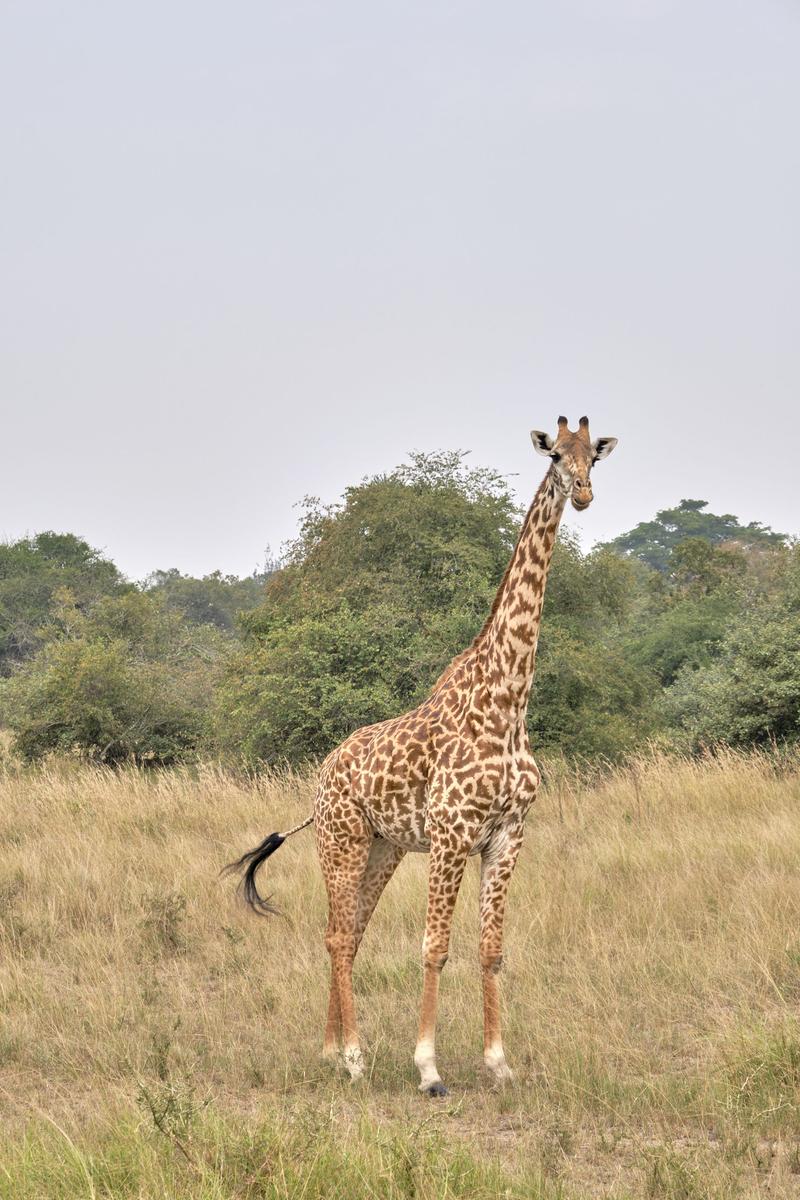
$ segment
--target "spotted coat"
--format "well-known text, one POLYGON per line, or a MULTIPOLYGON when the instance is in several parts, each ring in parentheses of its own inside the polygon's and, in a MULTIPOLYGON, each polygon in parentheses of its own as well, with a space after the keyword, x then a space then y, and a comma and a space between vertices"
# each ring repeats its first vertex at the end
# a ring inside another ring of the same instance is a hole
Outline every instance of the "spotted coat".
POLYGON ((540 776, 529 745, 526 723, 546 581, 558 527, 568 498, 579 512, 592 501, 590 468, 613 449, 617 439, 590 440, 586 417, 572 433, 562 416, 556 440, 536 430, 531 434, 535 448, 553 461, 534 498, 487 621, 470 647, 450 663, 424 702, 409 713, 357 730, 324 759, 313 814, 319 857, 330 901, 326 943, 332 962, 331 987, 323 1053, 342 1060, 354 1079, 364 1072, 353 1001, 352 967, 363 933, 381 893, 407 851, 430 854, 429 889, 423 952, 423 992, 415 1062, 420 1072, 420 1089, 436 1096, 446 1093, 435 1065, 435 1017, 440 974, 447 957, 454 906, 468 856, 481 854, 480 939, 484 1018, 484 1063, 499 1084, 510 1078, 501 1041, 498 974, 502 959, 503 920, 508 887, 522 840, 525 817, 536 796, 540 776))

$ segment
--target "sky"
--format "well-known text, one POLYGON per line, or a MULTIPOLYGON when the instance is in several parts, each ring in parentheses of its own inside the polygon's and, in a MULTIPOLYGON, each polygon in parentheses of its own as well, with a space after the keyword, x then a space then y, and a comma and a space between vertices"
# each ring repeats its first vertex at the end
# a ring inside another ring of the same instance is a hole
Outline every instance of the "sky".
POLYGON ((459 448, 510 477, 521 502, 528 503, 547 464, 532 451, 528 430, 588 414, 593 436, 617 436, 620 446, 594 473, 595 504, 569 519, 588 548, 687 496, 800 535, 797 417, 800 392, 800 4, 795 0, 574 0, 509 2, 236 0, 232 3, 5 0, 0 7, 0 539, 51 529, 73 531, 108 553, 132 579, 157 569, 250 574, 293 533, 303 495, 334 501, 350 483, 397 465, 413 449, 459 448))

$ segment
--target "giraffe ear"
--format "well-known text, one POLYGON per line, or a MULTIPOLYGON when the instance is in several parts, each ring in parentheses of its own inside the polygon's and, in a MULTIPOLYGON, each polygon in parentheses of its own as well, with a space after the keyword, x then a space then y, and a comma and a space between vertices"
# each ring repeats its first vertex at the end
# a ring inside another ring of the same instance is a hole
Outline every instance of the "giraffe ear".
POLYGON ((618 442, 618 438, 598 438, 592 444, 595 462, 608 456, 616 446, 618 442))
POLYGON ((531 439, 534 447, 537 452, 548 457, 553 452, 554 446, 554 441, 549 435, 542 431, 531 430, 531 439))

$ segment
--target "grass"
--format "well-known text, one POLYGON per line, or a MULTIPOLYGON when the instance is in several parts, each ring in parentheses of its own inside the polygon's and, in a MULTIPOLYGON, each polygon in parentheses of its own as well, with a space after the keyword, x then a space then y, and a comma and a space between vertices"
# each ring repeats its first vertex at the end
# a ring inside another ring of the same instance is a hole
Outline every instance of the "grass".
POLYGON ((442 989, 438 1062, 452 1094, 443 1105, 418 1096, 413 1060, 427 859, 409 856, 386 891, 356 964, 356 991, 370 1066, 369 1084, 354 1088, 321 1064, 318 1056, 326 1001, 325 902, 310 830, 290 840, 268 865, 269 885, 286 918, 260 921, 241 907, 218 868, 269 832, 300 819, 312 802, 313 778, 289 773, 245 780, 211 767, 160 774, 124 770, 115 774, 68 763, 0 771, 0 1124, 0 1196, 21 1200, 87 1197, 227 1199, 235 1197, 418 1197, 684 1197, 800 1196, 800 758, 734 754, 697 762, 654 756, 590 782, 555 769, 533 815, 512 889, 506 942, 505 1041, 517 1082, 507 1093, 495 1094, 481 1074, 475 861, 467 872, 442 989))

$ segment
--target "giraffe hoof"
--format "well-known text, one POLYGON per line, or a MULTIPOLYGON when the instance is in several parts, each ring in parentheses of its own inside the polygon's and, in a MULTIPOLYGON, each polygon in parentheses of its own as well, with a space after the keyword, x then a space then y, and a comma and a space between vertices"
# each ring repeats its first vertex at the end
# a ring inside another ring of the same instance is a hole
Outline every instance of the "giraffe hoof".
POLYGON ((324 1049, 321 1056, 322 1060, 328 1067, 337 1072, 345 1072, 345 1064, 337 1046, 331 1049, 324 1049))
POLYGON ((425 1087, 425 1094, 431 1097, 441 1098, 447 1096, 449 1092, 445 1085, 441 1081, 437 1081, 425 1087))
POLYGON ((492 1066, 487 1068, 494 1088, 502 1090, 512 1083, 514 1078, 513 1074, 506 1064, 503 1063, 497 1066, 492 1066))
POLYGON ((350 1074, 351 1082, 355 1083, 364 1077, 365 1071, 365 1066, 362 1053, 358 1048, 345 1049, 343 1056, 343 1065, 350 1074))

